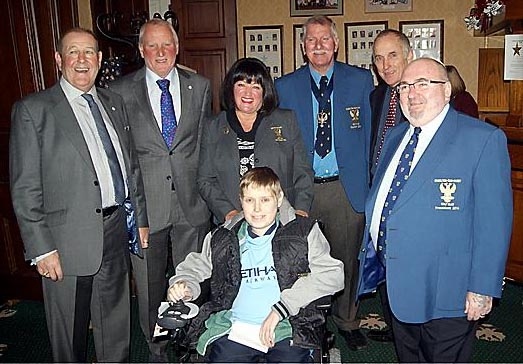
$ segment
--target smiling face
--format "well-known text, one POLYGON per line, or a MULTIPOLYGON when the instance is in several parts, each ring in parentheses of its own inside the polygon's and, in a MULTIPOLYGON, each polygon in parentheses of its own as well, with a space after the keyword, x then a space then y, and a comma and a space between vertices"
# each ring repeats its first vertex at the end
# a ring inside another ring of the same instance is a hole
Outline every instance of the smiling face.
POLYGON ((325 75, 329 68, 333 65, 336 51, 337 53, 339 41, 331 31, 331 26, 313 23, 307 26, 302 45, 305 51, 305 53, 312 67, 321 74, 325 75))
POLYGON ((444 83, 429 83, 425 89, 420 87, 416 88, 410 86, 408 92, 400 93, 400 102, 402 110, 406 117, 413 126, 422 126, 433 120, 443 109, 450 99, 451 91, 451 86, 447 79, 445 67, 433 60, 420 58, 410 63, 406 68, 401 79, 401 83, 407 83, 412 84, 421 80, 448 81, 444 83))
POLYGON ((98 51, 96 39, 90 34, 86 32, 71 32, 63 37, 61 41, 61 49, 55 53, 55 61, 58 68, 61 72, 63 77, 72 85, 83 92, 88 92, 93 86, 95 82, 97 74, 101 64, 102 54, 98 51))
POLYGON ((280 192, 279 196, 275 195, 273 190, 268 187, 257 187, 249 186, 242 190, 241 203, 245 218, 251 227, 253 232, 259 236, 263 236, 270 226, 274 223, 278 209, 281 205, 283 200, 283 192, 280 192))
POLYGON ((406 66, 413 59, 413 54, 411 49, 405 50, 403 44, 398 36, 394 34, 388 34, 377 38, 373 46, 373 55, 375 65, 380 76, 389 86, 395 86, 400 82, 402 74, 406 66))
POLYGON ((254 82, 248 83, 244 80, 240 80, 235 82, 233 88, 233 92, 236 109, 238 116, 241 121, 241 116, 247 116, 255 114, 259 111, 262 105, 263 101, 263 88, 261 85, 254 82))
POLYGON ((170 27, 166 24, 162 24, 146 23, 139 46, 140 52, 144 60, 147 67, 161 78, 165 78, 174 67, 175 67, 176 57, 178 53, 178 38, 170 27))

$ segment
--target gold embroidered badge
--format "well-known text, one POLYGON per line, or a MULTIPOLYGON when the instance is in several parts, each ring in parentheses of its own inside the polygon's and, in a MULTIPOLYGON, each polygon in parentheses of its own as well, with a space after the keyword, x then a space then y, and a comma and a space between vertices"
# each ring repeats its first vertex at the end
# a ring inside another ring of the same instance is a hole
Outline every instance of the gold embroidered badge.
POLYGON ((286 138, 283 137, 282 130, 282 126, 273 126, 275 127, 271 127, 271 129, 274 133, 276 143, 277 142, 282 142, 286 141, 286 138))

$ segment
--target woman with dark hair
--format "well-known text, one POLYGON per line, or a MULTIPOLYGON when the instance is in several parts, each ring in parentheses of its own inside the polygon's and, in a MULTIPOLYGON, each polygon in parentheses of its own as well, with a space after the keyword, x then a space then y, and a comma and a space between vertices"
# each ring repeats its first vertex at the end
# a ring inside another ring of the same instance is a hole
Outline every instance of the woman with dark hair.
POLYGON ((199 191, 214 215, 216 223, 221 223, 235 216, 241 209, 239 194, 239 178, 254 167, 266 166, 272 168, 279 177, 285 195, 298 214, 307 216, 312 203, 313 193, 313 173, 308 160, 294 112, 278 108, 278 101, 273 82, 265 64, 256 58, 244 58, 235 62, 226 75, 221 88, 221 105, 224 110, 204 126, 203 131, 198 178, 199 191))
POLYGON ((453 108, 459 112, 463 113, 476 118, 479 118, 478 106, 472 95, 466 90, 466 86, 456 67, 452 65, 446 65, 447 74, 451 85, 451 97, 450 104, 453 108))

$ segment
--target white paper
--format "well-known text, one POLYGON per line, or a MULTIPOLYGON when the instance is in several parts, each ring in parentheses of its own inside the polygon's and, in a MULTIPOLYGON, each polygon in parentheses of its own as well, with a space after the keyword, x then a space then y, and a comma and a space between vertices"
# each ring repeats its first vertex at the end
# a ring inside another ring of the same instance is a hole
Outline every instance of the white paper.
POLYGON ((228 339, 235 342, 239 343, 265 353, 270 349, 267 346, 263 345, 259 337, 261 325, 257 325, 236 321, 232 325, 231 330, 229 333, 228 339))
POLYGON ((523 80, 523 34, 513 34, 511 35, 505 35, 505 47, 504 54, 505 52, 504 67, 504 80, 523 80))

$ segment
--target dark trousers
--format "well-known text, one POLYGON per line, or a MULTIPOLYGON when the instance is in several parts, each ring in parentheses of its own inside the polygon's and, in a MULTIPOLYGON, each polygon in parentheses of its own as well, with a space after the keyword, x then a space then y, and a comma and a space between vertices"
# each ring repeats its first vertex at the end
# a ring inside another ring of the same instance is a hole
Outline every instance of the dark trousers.
POLYGON ((309 363, 311 360, 311 350, 290 345, 290 339, 286 339, 276 343, 274 347, 270 348, 267 353, 265 353, 238 343, 229 340, 227 335, 220 338, 211 344, 208 359, 209 362, 214 363, 226 362, 227 363, 256 363, 262 361, 269 363, 309 363))
POLYGON ((379 294, 382 311, 383 316, 384 320, 387 325, 389 329, 392 329, 392 314, 389 303, 387 289, 386 282, 385 282, 380 285, 379 285, 377 290, 379 294))
POLYGON ((344 289, 334 296, 332 311, 334 321, 337 327, 342 330, 354 330, 359 328, 359 321, 356 317, 357 313, 356 294, 358 278, 358 254, 361 244, 364 225, 364 214, 355 212, 347 198, 344 188, 340 181, 314 185, 314 200, 310 216, 319 220, 323 225, 323 232, 329 242, 332 256, 344 262, 344 276, 345 282, 344 289))
POLYGON ((472 357, 472 353, 477 325, 477 321, 468 321, 466 317, 436 319, 420 324, 410 324, 401 322, 393 315, 392 320, 395 343, 397 353, 400 362, 438 362, 442 363, 459 362, 470 362, 472 357))
POLYGON ((89 322, 92 323, 97 362, 127 362, 129 358, 130 330, 129 260, 128 241, 125 211, 121 208, 108 217, 104 218, 104 231, 103 254, 100 268, 94 275, 86 276, 65 276, 62 282, 54 282, 48 279, 43 279, 43 287, 46 318, 53 354, 53 359, 57 362, 86 362, 89 327, 89 322))

